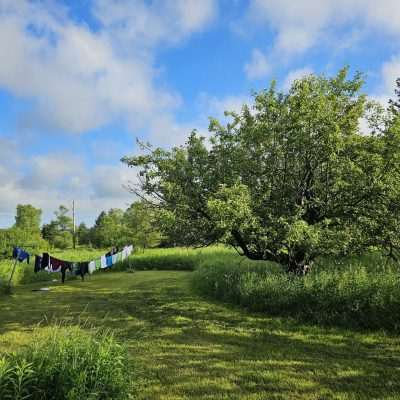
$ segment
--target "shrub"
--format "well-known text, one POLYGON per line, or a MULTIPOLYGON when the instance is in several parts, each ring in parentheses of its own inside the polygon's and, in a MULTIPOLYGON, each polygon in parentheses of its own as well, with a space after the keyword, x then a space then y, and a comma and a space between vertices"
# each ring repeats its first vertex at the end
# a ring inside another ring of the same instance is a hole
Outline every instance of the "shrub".
POLYGON ((130 377, 131 369, 124 350, 114 339, 110 333, 88 332, 84 331, 78 327, 62 327, 56 326, 35 332, 30 344, 17 353, 4 356, 0 360, 0 399, 55 400, 104 399, 118 399, 125 400, 130 398, 131 381, 130 377))

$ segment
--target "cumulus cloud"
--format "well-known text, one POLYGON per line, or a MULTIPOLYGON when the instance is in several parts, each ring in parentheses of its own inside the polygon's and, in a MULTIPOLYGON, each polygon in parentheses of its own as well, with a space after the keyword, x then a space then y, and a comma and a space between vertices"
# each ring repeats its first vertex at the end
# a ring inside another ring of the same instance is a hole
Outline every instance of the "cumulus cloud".
POLYGON ((132 194, 127 191, 124 187, 137 180, 136 171, 123 165, 114 165, 100 164, 88 169, 84 159, 76 155, 65 152, 38 156, 28 157, 23 160, 23 164, 19 170, 11 174, 6 165, 0 165, 0 225, 5 226, 12 225, 16 205, 20 203, 29 203, 43 210, 45 222, 53 217, 53 211, 57 209, 60 204, 70 205, 73 199, 79 206, 80 221, 92 223, 95 217, 103 210, 119 207, 124 208, 130 203, 135 200, 132 194))
POLYGON ((308 67, 304 67, 304 68, 297 69, 289 72, 284 82, 283 87, 284 90, 287 91, 291 88, 292 84, 297 80, 302 78, 313 73, 313 72, 312 68, 308 67))
POLYGON ((261 79, 266 77, 270 71, 270 67, 266 56, 258 49, 253 49, 251 59, 248 63, 245 64, 245 70, 246 74, 249 79, 261 79))
POLYGON ((252 101, 250 95, 246 95, 242 94, 225 96, 219 97, 215 96, 211 96, 206 93, 201 93, 199 97, 198 101, 204 113, 205 113, 209 116, 218 118, 223 116, 224 112, 227 111, 240 112, 244 104, 248 104, 252 101))
POLYGON ((389 100, 395 97, 396 80, 400 77, 400 54, 394 55, 391 59, 384 62, 381 67, 380 74, 380 81, 381 83, 376 89, 369 97, 374 100, 381 104, 383 107, 387 107, 389 100))
POLYGON ((327 0, 323 1, 301 0, 294 2, 290 0, 284 0, 277 2, 273 0, 251 0, 249 14, 251 19, 262 24, 268 24, 277 34, 274 50, 282 54, 291 55, 303 53, 314 46, 324 41, 324 37, 337 27, 352 22, 354 28, 361 27, 367 30, 375 29, 397 37, 400 33, 400 2, 396 0, 382 0, 378 2, 374 0, 327 0))
POLYGON ((124 118, 132 129, 144 128, 154 114, 170 113, 180 102, 178 94, 159 88, 154 82, 159 73, 153 66, 152 46, 161 43, 174 43, 201 29, 211 21, 216 11, 215 0, 195 1, 157 1, 149 3, 145 1, 130 2, 126 1, 112 2, 99 0, 94 2, 94 12, 102 27, 95 32, 85 24, 78 24, 61 11, 54 13, 45 3, 22 1, 1 0, 0 9, 0 51, 3 56, 0 66, 0 85, 14 95, 32 100, 36 106, 35 111, 36 124, 66 131, 78 133, 97 128, 117 118, 124 118))
MULTIPOLYGON (((179 94, 163 86, 160 71, 155 65, 155 55, 160 46, 174 46, 206 28, 218 13, 217 0, 146 0, 90 1, 88 11, 96 22, 94 27, 71 16, 68 3, 21 0, 0 0, 0 51, 2 55, 0 66, 0 87, 11 95, 28 101, 29 108, 20 115, 14 125, 30 130, 12 138, 0 137, 0 225, 5 226, 12 224, 15 207, 18 203, 30 203, 43 209, 45 221, 52 217, 52 212, 61 204, 69 204, 74 198, 78 206, 78 216, 90 223, 101 210, 113 207, 125 207, 134 197, 122 187, 135 180, 137 172, 122 165, 111 165, 103 163, 88 165, 82 152, 71 153, 66 151, 37 155, 15 151, 25 146, 27 134, 40 136, 42 129, 71 134, 85 133, 114 122, 125 122, 129 131, 144 131, 159 143, 179 143, 192 127, 183 126, 175 120, 174 113, 182 101, 179 94)), ((117 161, 121 155, 118 146, 109 146, 113 138, 109 138, 91 148, 93 159, 108 160, 112 151, 117 161)))
POLYGON ((217 13, 217 2, 214 0, 155 0, 151 2, 122 0, 115 2, 111 2, 107 0, 95 0, 94 14, 106 29, 113 34, 112 36, 123 43, 129 42, 130 44, 135 43, 141 45, 153 46, 161 42, 166 43, 175 43, 185 38, 189 35, 197 31, 201 30, 211 22, 217 13))
POLYGON ((393 93, 395 86, 396 81, 400 76, 400 55, 395 56, 391 59, 383 64, 382 69, 383 90, 387 93, 393 93))

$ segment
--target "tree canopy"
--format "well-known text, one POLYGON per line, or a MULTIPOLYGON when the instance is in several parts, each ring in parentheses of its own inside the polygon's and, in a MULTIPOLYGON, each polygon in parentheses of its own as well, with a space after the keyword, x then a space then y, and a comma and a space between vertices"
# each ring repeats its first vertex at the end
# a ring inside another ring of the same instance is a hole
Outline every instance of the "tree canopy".
POLYGON ((305 272, 317 256, 355 253, 375 245, 385 249, 393 256, 400 250, 399 195, 400 118, 395 102, 386 110, 368 99, 361 91, 363 83, 361 73, 349 79, 347 67, 333 77, 311 75, 294 82, 288 93, 279 92, 273 82, 269 89, 255 94, 253 106, 244 105, 240 113, 225 113, 231 120, 225 126, 211 118, 209 143, 194 130, 184 145, 167 150, 142 144, 143 154, 122 159, 128 166, 139 167, 140 184, 131 189, 147 202, 162 212, 165 229, 178 230, 181 244, 191 245, 195 244, 206 245, 220 241, 231 244, 243 255, 252 259, 269 260, 285 265, 290 272, 305 272), (368 123, 370 132, 361 132, 360 121, 364 118, 368 123))
POLYGON ((29 204, 27 205, 18 204, 16 211, 15 224, 15 228, 23 229, 29 231, 40 232, 40 226, 42 211, 41 209, 38 209, 29 204))

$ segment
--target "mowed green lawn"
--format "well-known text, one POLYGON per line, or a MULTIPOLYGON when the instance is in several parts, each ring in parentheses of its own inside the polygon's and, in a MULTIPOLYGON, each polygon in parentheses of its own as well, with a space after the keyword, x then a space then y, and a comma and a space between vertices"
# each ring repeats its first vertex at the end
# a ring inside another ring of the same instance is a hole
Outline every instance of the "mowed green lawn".
POLYGON ((251 314, 241 309, 205 300, 193 293, 190 284, 190 272, 146 271, 133 273, 100 273, 83 282, 76 280, 68 282, 63 286, 58 283, 37 283, 18 287, 13 298, 0 297, 0 351, 11 351, 29 340, 32 328, 39 323, 44 325, 61 320, 85 325, 111 328, 121 342, 126 344, 136 366, 132 369, 139 378, 138 398, 143 399, 359 399, 400 399, 400 341, 398 337, 375 333, 370 334, 300 325, 284 319, 269 318, 261 314, 251 314), (54 288, 49 292, 32 292, 33 288, 48 286, 54 288))

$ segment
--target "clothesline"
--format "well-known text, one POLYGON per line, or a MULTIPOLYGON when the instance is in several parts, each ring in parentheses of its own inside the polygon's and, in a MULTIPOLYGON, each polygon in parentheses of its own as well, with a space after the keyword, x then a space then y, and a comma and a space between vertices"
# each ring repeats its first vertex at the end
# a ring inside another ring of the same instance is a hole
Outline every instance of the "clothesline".
MULTIPOLYGON (((91 274, 97 270, 110 268, 115 264, 124 260, 133 252, 133 246, 129 245, 120 250, 118 248, 114 248, 104 255, 90 261, 77 262, 62 260, 52 256, 48 253, 44 253, 41 255, 35 255, 34 272, 36 273, 43 270, 52 273, 61 272, 62 276, 62 281, 64 284, 66 273, 68 270, 72 275, 81 276, 83 281, 85 274, 91 274)), ((25 259, 29 265, 29 260, 30 254, 23 249, 16 246, 13 250, 13 258, 21 262, 25 261, 25 259)))

